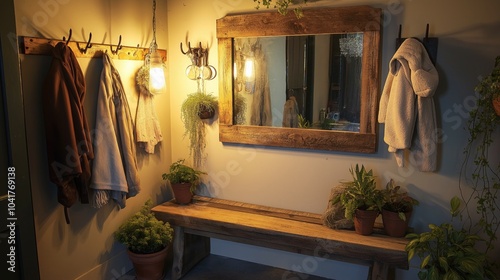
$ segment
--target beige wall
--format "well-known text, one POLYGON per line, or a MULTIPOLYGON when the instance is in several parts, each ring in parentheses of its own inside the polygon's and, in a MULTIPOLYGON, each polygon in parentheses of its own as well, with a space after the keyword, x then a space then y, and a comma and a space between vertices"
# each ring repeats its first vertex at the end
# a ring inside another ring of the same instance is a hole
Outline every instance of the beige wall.
MULTIPOLYGON (((487 0, 475 1, 430 0, 408 1, 391 0, 347 1, 317 1, 306 6, 342 6, 367 4, 383 8, 385 16, 383 24, 381 86, 385 81, 389 61, 393 54, 399 23, 403 28, 403 36, 422 38, 425 34, 426 23, 430 23, 430 35, 439 37, 438 59, 437 64, 441 79, 436 98, 439 125, 443 130, 442 144, 439 148, 439 170, 434 173, 422 173, 413 168, 398 168, 392 155, 388 153, 381 134, 379 138, 378 152, 371 155, 334 152, 282 149, 264 147, 222 144, 218 139, 217 123, 208 128, 207 162, 204 169, 209 172, 206 193, 217 197, 278 207, 321 213, 326 207, 330 189, 341 180, 350 178, 349 166, 359 163, 373 169, 381 187, 392 177, 422 203, 415 211, 411 224, 418 231, 425 230, 428 223, 439 223, 449 220, 448 203, 451 197, 458 194, 458 175, 462 158, 462 150, 466 142, 466 136, 463 128, 466 116, 461 114, 461 107, 470 108, 467 102, 472 95, 478 76, 488 74, 492 69, 495 56, 500 54, 500 38, 496 30, 500 30, 499 2, 487 0)), ((215 20, 227 14, 253 11, 254 3, 248 0, 222 0, 212 1, 191 0, 187 1, 168 1, 168 14, 171 88, 173 160, 187 156, 186 141, 182 137, 183 130, 179 117, 179 108, 186 95, 193 90, 195 85, 184 76, 183 71, 189 61, 177 51, 177 45, 188 37, 191 42, 208 42, 214 45, 210 52, 210 61, 214 64, 217 58, 215 20)), ((367 271, 365 267, 336 262, 321 261, 308 257, 222 241, 214 240, 212 248, 213 253, 269 264, 292 270, 296 269, 339 279, 364 279, 367 271)), ((414 263, 410 272, 398 271, 398 279, 417 279, 414 263)), ((217 94, 217 82, 213 81, 207 83, 211 91, 217 94)), ((500 260, 498 249, 493 255, 500 260)), ((379 132, 384 132, 381 124, 379 132)))
MULTIPOLYGON (((341 180, 349 178, 348 167, 358 162, 375 171, 382 186, 392 177, 422 203, 415 211, 411 224, 417 231, 425 230, 427 224, 448 221, 448 200, 458 193, 458 175, 466 138, 463 128, 474 87, 479 76, 489 73, 500 48, 500 20, 498 16, 499 2, 494 0, 466 1, 439 0, 399 1, 329 1, 323 0, 307 6, 341 6, 368 4, 382 8, 385 12, 382 46, 382 86, 385 80, 388 62, 393 54, 399 24, 403 25, 403 36, 423 37, 426 23, 430 23, 430 35, 440 37, 437 64, 441 79, 436 98, 439 125, 443 130, 443 137, 439 152, 439 170, 434 173, 422 173, 411 167, 398 169, 380 135, 378 152, 370 155, 335 152, 284 149, 237 145, 226 145, 219 142, 217 121, 208 127, 207 159, 203 169, 209 173, 203 193, 212 196, 265 205, 320 213, 325 209, 330 188, 341 180)), ((145 190, 136 198, 130 199, 126 208, 119 211, 111 206, 98 210, 79 205, 71 209, 72 225, 65 225, 61 206, 57 204, 53 185, 49 184, 45 172, 45 159, 39 94, 41 84, 50 61, 47 57, 24 56, 22 60, 24 89, 27 110, 28 132, 41 279, 112 279, 130 268, 122 246, 113 242, 112 233, 125 218, 129 216, 150 196, 161 202, 170 196, 159 176, 171 162, 181 158, 188 158, 188 140, 182 137, 184 131, 180 118, 180 107, 187 94, 196 91, 196 84, 185 76, 184 71, 191 61, 179 51, 179 43, 188 41, 211 46, 209 62, 217 68, 217 48, 215 20, 229 13, 252 12, 255 4, 249 0, 163 0, 158 2, 158 37, 160 48, 168 49, 168 67, 169 93, 158 97, 155 101, 164 133, 165 139, 158 154, 140 159, 140 170, 145 190)), ((73 28, 75 40, 82 40, 91 31, 96 42, 115 43, 121 33, 124 45, 148 46, 151 37, 151 6, 142 1, 110 1, 31 0, 15 2, 19 35, 37 35, 49 38, 65 37, 69 28, 73 28), (44 10, 39 3, 52 3, 55 8, 44 10)), ((361 279, 366 277, 366 268, 332 261, 321 261, 308 257, 217 240, 213 240, 212 252, 238 258, 340 279, 361 279)), ((132 71, 141 65, 130 61, 116 61, 127 88, 130 99, 135 100, 132 71)), ((94 59, 80 59, 90 89, 95 89, 102 63, 94 59)), ((409 272, 398 271, 398 279, 416 279, 416 269, 414 264, 409 272)), ((206 83, 207 91, 218 95, 217 79, 206 83)), ((500 260, 498 248, 493 256, 500 260)), ((91 90, 89 96, 95 95, 97 91, 91 90)), ((383 126, 379 126, 379 132, 383 132, 383 126)))
MULTIPOLYGON (((21 64, 27 124, 28 146, 32 182, 35 223, 41 280, 64 279, 115 279, 132 268, 122 244, 114 242, 112 234, 124 220, 138 210, 149 197, 159 203, 171 198, 170 193, 161 178, 161 174, 167 169, 171 162, 169 93, 155 97, 154 103, 159 117, 164 139, 153 155, 146 155, 143 151, 137 154, 142 191, 138 196, 128 199, 126 208, 119 210, 117 205, 113 203, 98 209, 78 203, 69 209, 71 225, 65 223, 62 206, 58 204, 54 185, 49 182, 47 174, 43 118, 41 105, 41 87, 51 61, 50 56, 23 55, 21 64)), ((87 40, 91 31, 93 43, 117 44, 119 36, 122 35, 122 45, 148 47, 152 37, 152 1, 101 1, 97 0, 79 1, 44 1, 33 0, 29 1, 15 1, 19 35, 61 39, 68 36, 69 28, 73 30, 72 40, 83 42, 87 40)), ((85 105, 89 121, 93 128, 95 121, 95 112, 98 83, 102 67, 102 59, 79 58, 79 62, 86 79, 87 93, 85 105)), ((122 78, 133 117, 135 115, 138 93, 135 88, 135 73, 144 61, 120 60, 113 60, 122 78)), ((160 49, 167 49, 167 41, 166 0, 159 0, 157 4, 157 40, 160 49)))

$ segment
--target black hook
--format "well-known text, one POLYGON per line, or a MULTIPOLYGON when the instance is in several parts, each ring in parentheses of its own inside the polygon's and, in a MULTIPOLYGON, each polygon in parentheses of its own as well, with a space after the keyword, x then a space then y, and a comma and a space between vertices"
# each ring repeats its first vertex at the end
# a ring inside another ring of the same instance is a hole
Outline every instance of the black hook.
POLYGON ((181 52, 185 55, 189 53, 191 53, 191 49, 190 42, 188 42, 188 51, 186 52, 183 51, 182 43, 181 41, 180 46, 181 52))
POLYGON ((78 43, 77 41, 77 46, 81 53, 85 54, 87 50, 88 49, 92 47, 91 41, 92 35, 91 31, 89 34, 89 38, 87 43, 85 47, 86 48, 80 48, 78 43))
POLYGON ((69 43, 72 36, 72 30, 70 27, 69 31, 69 35, 67 41, 66 39, 63 35, 63 41, 66 41, 66 45, 68 45, 68 43, 69 43))
POLYGON ((427 24, 426 27, 426 32, 425 39, 426 39, 430 38, 428 37, 429 31, 429 24, 427 24))
POLYGON ((122 40, 122 36, 120 34, 119 39, 119 41, 117 46, 115 50, 113 50, 112 44, 110 47, 112 54, 116 55, 118 52, 118 51, 122 49, 121 40, 122 40))

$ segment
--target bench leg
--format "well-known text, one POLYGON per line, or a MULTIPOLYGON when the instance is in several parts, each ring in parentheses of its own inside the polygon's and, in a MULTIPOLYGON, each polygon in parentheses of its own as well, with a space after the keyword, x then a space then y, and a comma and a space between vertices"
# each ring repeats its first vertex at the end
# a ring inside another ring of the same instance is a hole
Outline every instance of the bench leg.
POLYGON ((174 232, 173 249, 173 253, 172 276, 172 280, 176 280, 181 278, 182 274, 183 267, 184 243, 184 232, 183 228, 178 226, 174 226, 174 232))
POLYGON ((369 271, 368 280, 394 280, 395 278, 395 269, 392 267, 390 267, 386 264, 378 262, 374 262, 372 266, 370 266, 369 271))

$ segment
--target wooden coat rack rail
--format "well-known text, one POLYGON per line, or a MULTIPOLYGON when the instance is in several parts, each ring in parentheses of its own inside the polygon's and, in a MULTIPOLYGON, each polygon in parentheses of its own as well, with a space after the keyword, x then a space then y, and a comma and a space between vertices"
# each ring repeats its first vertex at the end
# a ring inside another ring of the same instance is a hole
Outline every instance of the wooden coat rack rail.
MULTIPOLYGON (((103 52, 107 52, 113 59, 129 60, 144 60, 145 55, 149 53, 149 48, 144 48, 125 46, 121 46, 121 35, 119 45, 99 44, 87 42, 82 42, 68 41, 67 44, 73 51, 76 57, 83 58, 93 58, 102 57, 103 52)), ((20 36, 20 53, 28 55, 51 55, 52 48, 59 42, 65 42, 64 40, 30 37, 24 37, 20 36)), ((163 61, 166 61, 166 50, 158 49, 158 51, 162 57, 163 61)))

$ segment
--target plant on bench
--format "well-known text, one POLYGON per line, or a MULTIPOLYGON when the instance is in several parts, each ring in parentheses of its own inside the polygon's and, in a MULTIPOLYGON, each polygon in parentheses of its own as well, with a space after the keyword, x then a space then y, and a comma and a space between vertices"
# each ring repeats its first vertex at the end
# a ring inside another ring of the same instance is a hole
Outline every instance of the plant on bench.
POLYGON ((207 173, 195 169, 191 167, 184 164, 184 160, 182 159, 175 162, 170 166, 169 173, 164 173, 162 176, 163 180, 167 180, 170 182, 174 195, 176 202, 180 204, 186 204, 191 203, 194 192, 198 186, 200 181, 200 175, 207 173))
POLYGON ((357 163, 355 169, 350 168, 350 172, 353 178, 353 181, 345 182, 342 183, 345 187, 344 191, 331 202, 334 204, 340 203, 345 209, 345 216, 347 219, 354 220, 354 225, 356 233, 363 235, 370 235, 373 231, 374 222, 383 206, 383 197, 381 191, 376 188, 375 177, 372 170, 367 171, 363 165, 362 165, 360 169, 357 163))
POLYGON ((418 205, 420 202, 410 196, 405 192, 401 191, 400 186, 396 185, 392 178, 387 184, 385 189, 382 191, 384 202, 382 209, 382 218, 385 232, 390 236, 397 237, 401 237, 405 236, 408 226, 408 222, 411 216, 414 206, 418 205))

